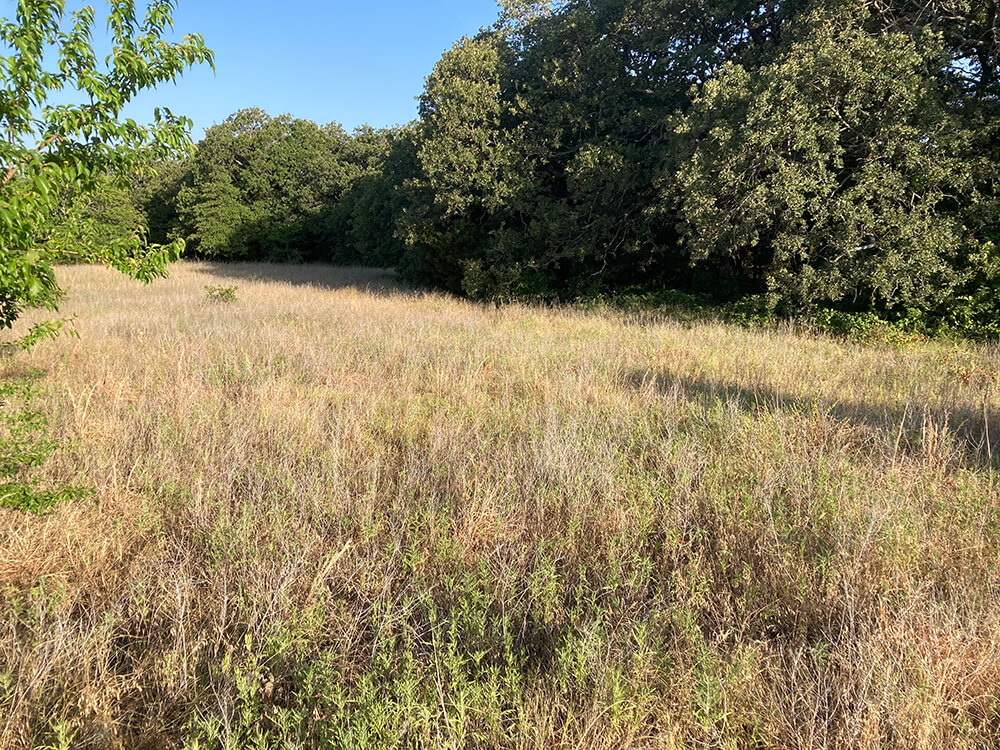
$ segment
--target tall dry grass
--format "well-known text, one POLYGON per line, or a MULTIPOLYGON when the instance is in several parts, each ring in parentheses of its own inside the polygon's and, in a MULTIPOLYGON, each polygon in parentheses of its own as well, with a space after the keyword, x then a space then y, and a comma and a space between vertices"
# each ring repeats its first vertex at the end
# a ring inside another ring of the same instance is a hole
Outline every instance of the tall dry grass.
POLYGON ((998 397, 986 375, 1000 368, 997 349, 929 344, 904 350, 865 348, 796 332, 747 330, 716 323, 682 324, 614 313, 518 306, 495 308, 399 289, 380 271, 185 264, 148 289, 94 267, 62 269, 80 336, 43 344, 5 364, 7 374, 33 366, 45 371, 43 404, 62 446, 43 470, 49 482, 87 485, 95 492, 41 517, 0 509, 0 748, 162 748, 473 747, 656 748, 976 748, 1000 746, 1000 602, 998 598, 998 397), (236 303, 209 303, 205 285, 236 285, 236 303))

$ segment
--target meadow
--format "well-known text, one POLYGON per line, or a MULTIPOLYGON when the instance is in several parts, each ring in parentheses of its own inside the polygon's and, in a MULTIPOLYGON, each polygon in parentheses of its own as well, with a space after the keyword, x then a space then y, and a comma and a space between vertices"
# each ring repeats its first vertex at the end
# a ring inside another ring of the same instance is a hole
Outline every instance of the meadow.
MULTIPOLYGON (((93 266, 58 269, 79 335, 45 342, 0 362, 6 380, 29 379, 59 447, 37 471, 45 486, 87 489, 40 515, 0 508, 0 748, 980 748, 1000 746, 1000 383, 1000 348, 944 341, 862 345, 796 328, 750 329, 712 320, 684 321, 646 311, 517 305, 495 307, 400 287, 386 271, 315 266, 217 265, 185 261, 148 288, 93 266)), ((28 408, 10 396, 4 410, 28 408)))

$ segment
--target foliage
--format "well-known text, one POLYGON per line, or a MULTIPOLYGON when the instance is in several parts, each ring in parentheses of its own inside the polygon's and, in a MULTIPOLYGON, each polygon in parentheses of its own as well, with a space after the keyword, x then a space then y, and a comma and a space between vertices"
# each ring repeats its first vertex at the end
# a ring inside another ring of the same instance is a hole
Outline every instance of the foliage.
MULTIPOLYGON (((412 249, 403 262, 410 277, 433 281, 456 291, 478 292, 473 275, 481 266, 477 261, 485 255, 498 255, 490 234, 501 229, 497 216, 515 197, 518 184, 531 169, 517 149, 517 133, 501 126, 505 113, 500 97, 503 65, 496 38, 487 36, 462 40, 439 61, 427 82, 427 88, 421 102, 421 137, 418 153, 422 175, 411 187, 415 207, 406 216, 407 240, 412 249)), ((517 271, 511 262, 502 260, 491 269, 501 275, 517 271)))
POLYGON ((188 160, 168 160, 154 163, 143 173, 134 177, 131 184, 131 199, 144 220, 149 241, 163 245, 184 236, 179 230, 180 219, 178 214, 177 197, 182 187, 190 183, 190 164, 188 160))
POLYGON ((141 17, 133 3, 114 3, 109 6, 107 22, 113 41, 113 52, 102 64, 90 43, 97 19, 89 5, 67 15, 62 0, 19 0, 14 18, 0 20, 0 40, 12 54, 0 59, 0 119, 3 123, 0 163, 5 171, 0 186, 0 326, 10 327, 26 307, 56 308, 61 294, 51 266, 66 259, 107 264, 137 279, 148 280, 163 273, 165 265, 179 254, 182 244, 145 246, 141 232, 105 245, 105 236, 83 232, 58 219, 64 197, 99 190, 106 174, 128 175, 148 157, 164 158, 186 148, 189 121, 166 110, 156 110, 154 124, 144 126, 120 116, 122 107, 139 92, 173 80, 192 65, 213 60, 200 35, 187 36, 173 44, 162 38, 172 26, 174 0, 151 0, 141 17), (80 92, 80 104, 52 104, 50 94, 66 89, 80 92))
POLYGON ((0 507, 42 513, 58 503, 83 497, 88 491, 77 487, 44 488, 36 472, 49 458, 58 445, 49 435, 48 421, 42 412, 32 407, 40 392, 37 373, 30 376, 0 379, 0 507))
POLYGON ((768 320, 789 316, 877 319, 908 330, 995 337, 1000 316, 1000 179, 1000 23, 993 0, 934 0, 922 4, 868 0, 715 0, 694 4, 680 0, 504 0, 496 25, 455 42, 427 77, 416 124, 385 131, 364 127, 349 135, 339 128, 245 109, 209 131, 191 160, 159 165, 157 176, 137 186, 136 200, 156 241, 186 237, 199 255, 219 259, 311 260, 398 267, 404 277, 478 299, 604 299, 669 291, 712 296, 739 319, 768 320))
POLYGON ((91 245, 100 248, 111 248, 120 253, 128 253, 133 248, 141 245, 146 237, 147 227, 145 214, 135 205, 132 185, 129 181, 112 174, 95 174, 90 185, 84 191, 78 187, 67 192, 54 210, 51 236, 58 237, 61 246, 75 248, 91 245))
POLYGON ((927 30, 916 38, 890 28, 873 35, 866 26, 871 10, 850 13, 837 6, 798 20, 791 41, 773 63, 752 68, 731 64, 705 85, 679 128, 690 150, 677 176, 687 248, 692 260, 728 268, 746 288, 770 292, 776 300, 794 308, 844 300, 873 309, 912 305, 927 310, 950 296, 968 276, 961 259, 977 249, 982 233, 967 220, 966 207, 982 201, 975 175, 988 167, 977 155, 974 134, 949 107, 957 92, 948 84, 933 86, 930 80, 943 54, 940 38, 927 30))
POLYGON ((231 303, 236 301, 238 288, 235 286, 219 286, 205 285, 206 299, 208 302, 221 303, 231 303))
POLYGON ((817 313, 809 322, 817 330, 833 334, 864 345, 881 345, 898 348, 921 342, 926 339, 915 329, 920 327, 920 320, 905 320, 889 321, 871 311, 861 312, 848 312, 826 309, 817 313))
POLYGON ((428 80, 421 107, 423 173, 416 206, 408 218, 412 262, 407 272, 477 297, 500 298, 512 296, 575 297, 609 292, 640 282, 652 288, 668 279, 675 287, 692 279, 678 261, 675 219, 663 214, 658 180, 673 149, 670 133, 675 110, 687 101, 691 80, 706 75, 754 17, 747 4, 701 4, 693 11, 688 3, 664 2, 507 3, 496 28, 462 41, 444 56, 428 80), (742 13, 739 22, 728 24, 720 6, 742 13))
POLYGON ((954 325, 966 332, 987 331, 996 297, 997 183, 1000 36, 995 3, 946 0, 921 5, 867 0, 685 3, 668 0, 570 0, 561 3, 507 2, 495 27, 455 44, 429 76, 420 109, 419 175, 411 183, 411 203, 403 222, 409 246, 402 267, 407 275, 479 298, 598 296, 637 284, 710 292, 720 300, 758 294, 768 309, 785 315, 825 307, 897 317, 901 310, 918 310, 929 326, 954 325))
POLYGON ((285 261, 319 260, 392 265, 401 249, 394 241, 395 216, 402 210, 396 188, 405 177, 395 175, 405 162, 406 137, 402 131, 378 131, 366 127, 349 137, 338 125, 321 126, 288 116, 272 117, 257 108, 236 112, 221 124, 210 128, 185 166, 186 177, 174 178, 178 223, 176 232, 189 240, 194 251, 205 257, 229 260, 263 259, 285 261))
POLYGON ((362 170, 351 182, 339 201, 328 210, 316 224, 317 230, 324 233, 323 241, 332 260, 343 263, 385 267, 397 265, 405 249, 398 229, 402 216, 410 204, 403 185, 418 172, 417 149, 417 134, 413 127, 383 130, 361 128, 350 139, 350 157, 362 170))
POLYGON ((657 90, 650 80, 660 73, 645 69, 612 41, 633 28, 623 8, 605 3, 567 3, 558 11, 536 7, 531 14, 518 13, 498 28, 457 44, 440 62, 428 81, 421 107, 422 132, 420 209, 411 213, 412 268, 432 280, 476 297, 543 296, 582 296, 656 277, 664 258, 660 251, 674 239, 672 231, 652 230, 645 211, 655 201, 654 180, 663 151, 663 117, 676 90, 657 90))

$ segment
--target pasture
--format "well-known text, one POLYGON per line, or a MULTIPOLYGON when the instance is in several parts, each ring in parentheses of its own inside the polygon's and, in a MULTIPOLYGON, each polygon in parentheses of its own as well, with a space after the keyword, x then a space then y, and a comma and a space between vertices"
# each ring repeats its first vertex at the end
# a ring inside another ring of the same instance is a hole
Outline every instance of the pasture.
POLYGON ((886 748, 990 747, 1000 745, 1000 493, 996 484, 1000 438, 999 349, 965 344, 919 343, 902 348, 863 346, 786 327, 767 330, 602 309, 517 305, 494 307, 399 287, 388 272, 315 266, 219 265, 185 262, 149 288, 93 266, 59 269, 80 338, 62 337, 1 362, 8 380, 37 370, 37 404, 59 446, 38 472, 46 484, 91 490, 40 515, 0 508, 0 748, 886 748))

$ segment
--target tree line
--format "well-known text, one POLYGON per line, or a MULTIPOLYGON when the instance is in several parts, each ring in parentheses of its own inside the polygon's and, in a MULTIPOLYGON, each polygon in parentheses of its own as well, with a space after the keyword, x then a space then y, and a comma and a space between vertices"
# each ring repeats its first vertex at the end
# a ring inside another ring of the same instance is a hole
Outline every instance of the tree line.
POLYGON ((676 0, 505 0, 497 23, 447 50, 427 78, 416 121, 402 128, 345 133, 342 128, 246 109, 209 129, 188 160, 160 164, 154 176, 132 182, 129 201, 155 241, 185 238, 191 253, 210 258, 374 264, 397 267, 404 277, 479 299, 576 299, 628 290, 679 289, 745 303, 764 312, 861 311, 984 335, 1000 334, 1000 21, 996 2, 981 0, 707 0, 698 4, 676 0))
POLYGON ((395 231, 404 203, 403 184, 417 172, 413 127, 378 129, 363 127, 349 135, 337 123, 323 126, 287 115, 271 116, 259 109, 244 109, 211 127, 186 159, 161 161, 125 180, 108 180, 98 192, 81 196, 86 210, 105 234, 140 233, 157 245, 183 239, 189 256, 228 261, 313 262, 391 266, 397 264, 405 247, 395 231))

